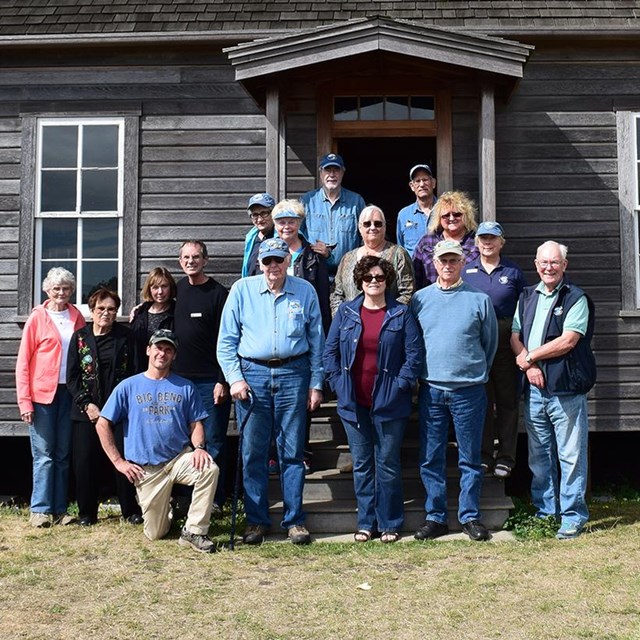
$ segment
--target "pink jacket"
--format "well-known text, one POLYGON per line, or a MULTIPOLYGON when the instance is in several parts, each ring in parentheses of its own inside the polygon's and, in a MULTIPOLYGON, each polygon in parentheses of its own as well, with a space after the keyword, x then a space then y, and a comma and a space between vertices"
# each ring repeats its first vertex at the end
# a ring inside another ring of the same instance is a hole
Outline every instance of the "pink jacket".
MULTIPOLYGON (((16 365, 16 383, 18 403, 21 415, 33 411, 33 402, 49 404, 53 401, 57 389, 62 355, 62 345, 59 333, 46 311, 48 300, 44 303, 35 307, 25 324, 16 365)), ((70 303, 68 307, 71 319, 74 323, 74 331, 86 325, 85 321, 79 310, 70 303)))

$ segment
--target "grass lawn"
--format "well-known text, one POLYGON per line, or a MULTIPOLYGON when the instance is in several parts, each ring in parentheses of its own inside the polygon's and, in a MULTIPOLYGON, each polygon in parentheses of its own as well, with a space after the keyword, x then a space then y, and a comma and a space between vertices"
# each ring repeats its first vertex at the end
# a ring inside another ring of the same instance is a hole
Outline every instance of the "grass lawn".
MULTIPOLYGON (((469 541, 363 545, 327 543, 298 548, 286 543, 267 543, 258 548, 236 547, 236 551, 205 555, 176 545, 177 533, 155 544, 145 540, 139 527, 132 527, 111 516, 90 529, 73 526, 39 530, 29 528, 25 512, 0 508, 0 638, 191 639, 415 639, 582 639, 640 639, 640 501, 636 499, 593 504, 589 532, 577 540, 562 542, 538 535, 525 525, 522 540, 497 543, 473 543, 469 541)), ((226 524, 217 529, 222 541, 226 524)))

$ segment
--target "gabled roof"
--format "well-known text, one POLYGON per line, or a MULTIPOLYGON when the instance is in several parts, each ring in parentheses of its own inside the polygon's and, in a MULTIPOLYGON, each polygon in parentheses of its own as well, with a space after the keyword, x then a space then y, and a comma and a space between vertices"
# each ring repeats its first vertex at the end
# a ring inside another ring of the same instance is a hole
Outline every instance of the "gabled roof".
POLYGON ((305 67, 326 60, 329 54, 333 64, 343 58, 376 51, 399 54, 417 59, 443 63, 516 78, 522 77, 524 64, 533 47, 516 42, 493 37, 474 35, 458 31, 377 17, 369 19, 360 19, 336 25, 311 29, 294 34, 270 38, 242 44, 224 50, 235 67, 237 80, 244 80, 305 67))
POLYGON ((424 25, 470 29, 480 32, 508 33, 514 35, 521 33, 552 33, 571 30, 597 36, 614 29, 619 34, 638 32, 638 18, 640 14, 640 0, 438 0, 426 2, 411 0, 304 0, 262 0, 244 1, 222 0, 0 0, 0 39, 40 35, 77 37, 83 34, 182 34, 186 39, 192 32, 224 34, 231 32, 250 32, 252 39, 268 33, 305 29, 377 15, 392 19, 412 20, 424 25))

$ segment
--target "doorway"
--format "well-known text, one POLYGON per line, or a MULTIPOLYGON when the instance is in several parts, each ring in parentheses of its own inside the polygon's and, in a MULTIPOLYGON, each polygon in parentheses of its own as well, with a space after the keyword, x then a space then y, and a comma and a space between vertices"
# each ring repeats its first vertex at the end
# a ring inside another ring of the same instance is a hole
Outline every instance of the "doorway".
POLYGON ((435 137, 355 137, 337 139, 337 151, 343 158, 347 168, 344 179, 344 187, 361 194, 367 204, 375 204, 384 211, 387 222, 387 239, 396 242, 395 226, 399 210, 414 201, 415 197, 409 187, 409 171, 415 164, 428 164, 435 173, 437 165, 435 137))

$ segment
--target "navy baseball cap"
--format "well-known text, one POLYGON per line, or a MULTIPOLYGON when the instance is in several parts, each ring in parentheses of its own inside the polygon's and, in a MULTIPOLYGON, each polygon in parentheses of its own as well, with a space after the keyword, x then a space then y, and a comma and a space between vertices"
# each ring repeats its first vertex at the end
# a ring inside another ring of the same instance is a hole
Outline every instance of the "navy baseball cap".
POLYGON ((275 206, 275 200, 270 194, 266 193, 257 193, 250 198, 247 208, 250 214, 252 205, 260 205, 265 207, 271 209, 275 206))
POLYGON ((498 222, 492 221, 483 221, 479 226, 476 232, 476 235, 492 235, 502 237, 504 238, 504 232, 502 226, 498 222))
POLYGON ((418 164, 414 166, 413 166, 410 171, 410 180, 413 180, 414 176, 414 175, 418 170, 422 170, 429 174, 429 175, 433 177, 433 174, 431 169, 429 165, 427 164, 418 164))
POLYGON ((341 156, 333 153, 328 153, 320 160, 319 167, 321 170, 330 166, 336 166, 344 170, 346 168, 343 160, 341 156))

